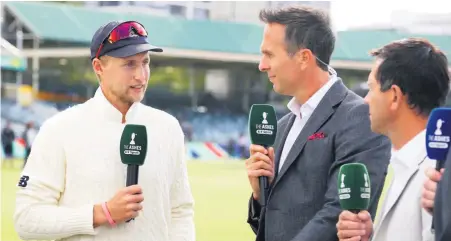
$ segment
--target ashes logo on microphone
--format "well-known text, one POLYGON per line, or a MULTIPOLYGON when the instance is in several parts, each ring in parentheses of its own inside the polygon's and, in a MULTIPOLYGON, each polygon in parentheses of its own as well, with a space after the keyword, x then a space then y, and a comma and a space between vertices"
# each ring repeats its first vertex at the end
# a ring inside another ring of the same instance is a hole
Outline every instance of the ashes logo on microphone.
POLYGON ((434 135, 428 135, 428 139, 429 141, 428 146, 429 148, 446 149, 448 148, 450 140, 450 136, 443 135, 442 128, 443 123, 445 123, 445 121, 441 119, 438 119, 436 123, 436 128, 434 132, 434 135))
POLYGON ((341 174, 341 178, 340 187, 338 191, 339 197, 340 200, 347 199, 349 199, 351 196, 351 188, 347 187, 346 187, 345 183, 345 179, 346 175, 345 174, 341 174))
POLYGON ((352 194, 357 191, 356 188, 359 188, 358 191, 360 195, 360 198, 365 199, 369 199, 371 190, 370 188, 368 174, 364 173, 363 175, 364 181, 364 187, 363 187, 352 186, 350 187, 345 184, 345 180, 346 174, 341 174, 340 179, 341 180, 339 190, 338 188, 339 200, 343 200, 351 198, 351 194, 352 194))
POLYGON ((261 124, 256 124, 256 133, 258 134, 269 135, 273 135, 274 125, 270 125, 266 119, 268 114, 267 112, 263 112, 262 115, 263 119, 261 124))
POLYGON ((130 145, 124 145, 124 154, 129 155, 140 155, 141 147, 140 145, 136 145, 135 140, 134 140, 137 134, 136 133, 132 133, 131 136, 131 140, 129 144, 130 145))

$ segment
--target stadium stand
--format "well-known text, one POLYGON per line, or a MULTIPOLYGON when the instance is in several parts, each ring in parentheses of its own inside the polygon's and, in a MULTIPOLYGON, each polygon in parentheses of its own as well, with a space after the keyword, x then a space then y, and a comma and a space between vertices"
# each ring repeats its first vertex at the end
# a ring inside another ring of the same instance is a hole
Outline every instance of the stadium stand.
MULTIPOLYGON (((161 17, 138 13, 112 12, 47 2, 5 2, 6 7, 23 21, 28 28, 39 38, 45 40, 66 42, 86 46, 90 43, 92 35, 98 26, 112 20, 133 19, 143 23, 152 35, 152 42, 156 45, 169 48, 188 50, 199 50, 254 55, 254 61, 258 61, 260 41, 263 28, 258 25, 234 23, 215 21, 190 20, 168 17, 161 17), (58 21, 58 28, 49 28, 56 18, 58 21)), ((332 57, 333 61, 350 61, 355 64, 362 62, 371 62, 372 57, 367 53, 372 49, 382 46, 391 41, 414 36, 426 38, 436 45, 446 53, 451 55, 451 36, 437 35, 412 34, 393 29, 387 30, 364 30, 342 31, 338 32, 336 47, 332 57)))
MULTIPOLYGON (((55 58, 87 57, 89 53, 88 46, 97 27, 111 20, 119 20, 134 19, 144 24, 152 38, 152 43, 165 48, 162 59, 168 63, 173 60, 187 64, 200 63, 219 68, 229 65, 229 69, 238 68, 250 68, 255 70, 260 57, 259 49, 263 28, 259 25, 214 21, 192 20, 170 17, 162 17, 130 12, 113 12, 48 2, 4 2, 8 14, 18 19, 28 31, 40 40, 39 51, 50 54, 59 53, 55 58), (58 28, 51 28, 55 20, 58 19, 58 28), (61 52, 68 55, 63 57, 61 52)), ((220 107, 211 107, 205 112, 194 110, 190 103, 191 94, 172 96, 162 90, 149 88, 150 96, 159 101, 158 105, 178 118, 184 127, 187 137, 187 155, 198 159, 220 158, 229 154, 239 157, 242 153, 238 141, 247 135, 247 113, 220 107), (172 103, 177 102, 177 108, 172 103)), ((338 32, 336 45, 331 64, 341 75, 354 71, 360 71, 359 75, 349 83, 353 84, 364 81, 363 77, 371 65, 372 59, 368 52, 391 41, 414 36, 426 38, 436 45, 449 56, 451 52, 451 36, 421 35, 412 34, 393 29, 386 30, 358 30, 338 32)), ((14 122, 18 126, 30 120, 35 121, 38 128, 45 119, 75 103, 40 101, 36 102, 29 107, 22 107, 11 100, 2 99, 1 117, 14 122)), ((59 93, 72 94, 80 94, 84 86, 64 88, 56 78, 40 76, 41 88, 47 91, 51 89, 59 93)), ((355 92, 362 96, 366 94, 365 87, 358 84, 354 88, 355 92)), ((25 49, 24 54, 30 58, 33 53, 33 49, 25 49)), ((346 82, 353 78, 342 76, 346 82)), ((278 113, 280 117, 285 113, 278 113)), ((222 104, 223 100, 217 102, 222 104)))

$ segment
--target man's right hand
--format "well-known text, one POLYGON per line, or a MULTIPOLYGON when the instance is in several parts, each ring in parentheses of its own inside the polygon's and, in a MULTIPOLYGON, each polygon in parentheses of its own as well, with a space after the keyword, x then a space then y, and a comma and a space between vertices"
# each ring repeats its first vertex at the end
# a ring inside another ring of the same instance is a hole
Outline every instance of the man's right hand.
POLYGON ((340 241, 368 241, 371 234, 373 230, 373 225, 370 214, 366 211, 362 211, 357 214, 355 214, 349 211, 343 211, 339 216, 339 220, 336 226, 338 231, 337 235, 340 241))
MULTIPOLYGON (((117 223, 124 222, 138 216, 138 212, 143 209, 141 203, 144 199, 141 187, 137 185, 134 185, 120 189, 111 200, 107 202, 107 207, 113 220, 117 223)), ((106 219, 104 216, 101 204, 99 204, 94 207, 94 227, 99 226, 102 224, 107 223, 106 219), (101 213, 97 210, 101 209, 101 213)))
POLYGON ((245 162, 249 180, 253 191, 253 197, 255 200, 259 200, 260 191, 259 182, 259 176, 267 176, 270 184, 271 184, 274 178, 274 150, 271 146, 268 150, 263 147, 264 146, 256 145, 251 144, 250 149, 250 157, 245 162))

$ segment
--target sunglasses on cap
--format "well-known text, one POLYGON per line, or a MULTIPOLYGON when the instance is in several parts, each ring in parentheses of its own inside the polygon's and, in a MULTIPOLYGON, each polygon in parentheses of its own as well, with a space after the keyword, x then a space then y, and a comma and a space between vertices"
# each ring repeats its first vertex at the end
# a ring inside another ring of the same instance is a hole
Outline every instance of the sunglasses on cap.
POLYGON ((147 32, 144 27, 144 26, 137 22, 133 21, 130 21, 122 23, 116 27, 109 33, 107 37, 100 45, 96 53, 96 58, 98 58, 101 51, 105 43, 113 44, 121 40, 140 36, 143 37, 147 37, 147 32))

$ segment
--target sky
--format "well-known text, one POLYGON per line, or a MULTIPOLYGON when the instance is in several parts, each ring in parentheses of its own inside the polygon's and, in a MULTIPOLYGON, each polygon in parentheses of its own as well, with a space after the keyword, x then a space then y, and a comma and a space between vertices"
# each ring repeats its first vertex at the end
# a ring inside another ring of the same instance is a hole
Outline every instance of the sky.
POLYGON ((356 27, 364 25, 387 23, 389 22, 392 11, 399 10, 403 10, 415 13, 447 13, 451 15, 451 1, 445 0, 419 0, 415 1, 397 0, 386 1, 376 0, 333 0, 331 4, 331 16, 334 23, 334 28, 338 31, 344 30, 350 27, 356 27))

